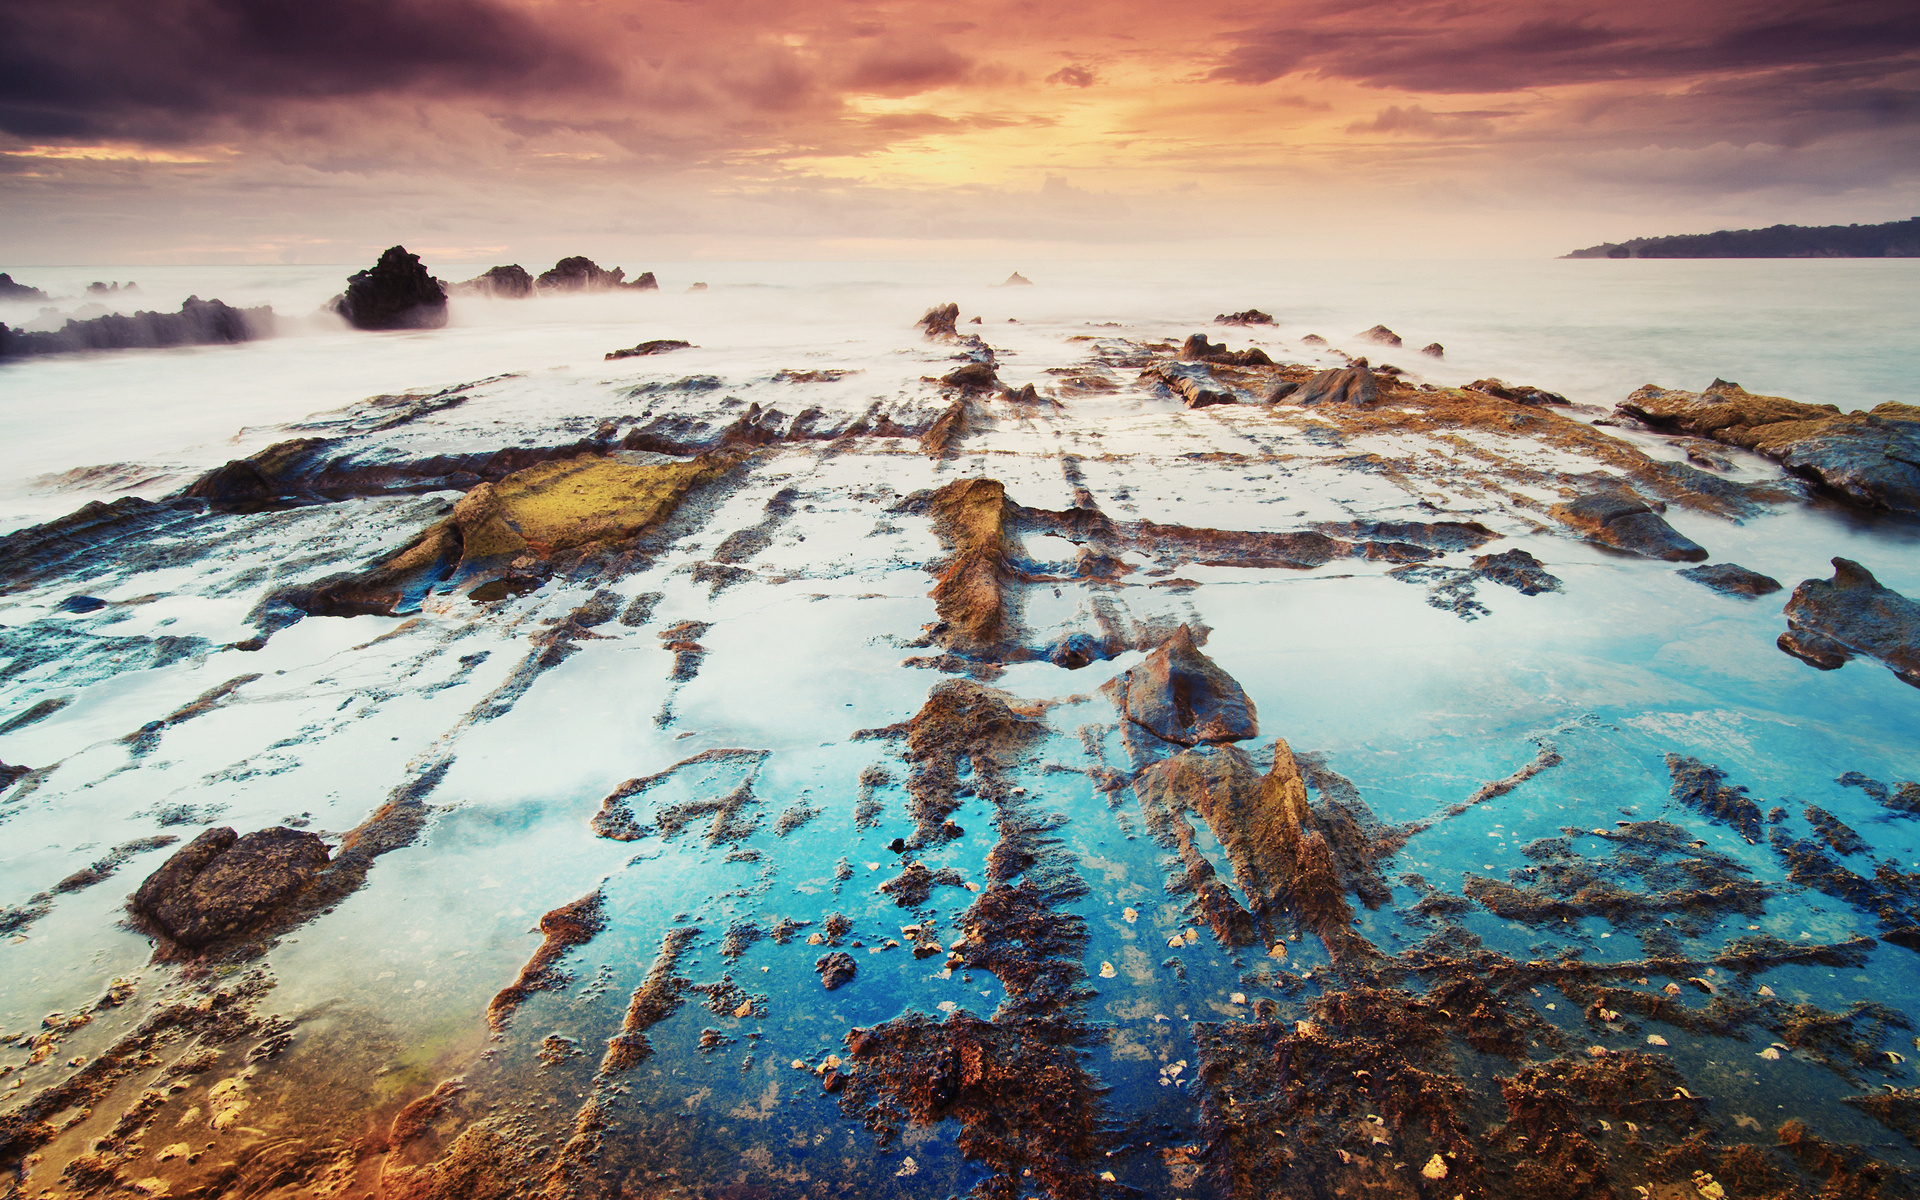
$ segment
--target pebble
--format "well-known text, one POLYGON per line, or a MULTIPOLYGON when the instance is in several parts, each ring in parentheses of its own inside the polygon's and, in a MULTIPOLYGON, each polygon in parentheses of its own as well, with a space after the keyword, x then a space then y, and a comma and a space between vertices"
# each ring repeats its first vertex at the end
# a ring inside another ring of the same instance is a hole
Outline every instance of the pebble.
POLYGON ((1103 961, 1100 968, 1099 974, 1100 978, 1107 979, 1116 977, 1117 972, 1113 964, 1108 961, 1103 961))
POLYGON ((1664 1047, 1669 1045, 1668 1041, 1663 1036, 1655 1034, 1651 1034, 1646 1037, 1647 1044, 1664 1047))
POLYGON ((1136 909, 1129 906, 1124 908, 1122 914, 1124 920, 1129 924, 1134 924, 1137 920, 1139 915, 1136 909))

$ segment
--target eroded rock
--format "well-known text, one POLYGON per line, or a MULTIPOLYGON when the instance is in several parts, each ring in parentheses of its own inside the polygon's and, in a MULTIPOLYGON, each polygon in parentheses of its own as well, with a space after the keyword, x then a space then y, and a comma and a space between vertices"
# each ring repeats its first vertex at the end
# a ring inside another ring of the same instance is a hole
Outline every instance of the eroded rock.
POLYGON ((1400 347, 1403 343, 1401 337, 1393 331, 1383 325, 1378 324, 1354 336, 1359 340, 1391 347, 1400 347))
POLYGON ((1779 648, 1821 669, 1834 670, 1859 653, 1880 660, 1903 681, 1920 688, 1920 603, 1882 586, 1865 566, 1837 556, 1832 561, 1836 573, 1831 580, 1807 579, 1797 586, 1784 609, 1790 628, 1778 638, 1779 648))
POLYGON ((1903 512, 1920 512, 1920 406, 1886 402, 1867 412, 1843 412, 1833 405, 1817 405, 1748 393, 1736 383, 1717 380, 1702 393, 1643 386, 1616 407, 1618 412, 1654 428, 1687 433, 1755 451, 1780 463, 1786 469, 1856 503, 1903 512))
POLYGON ((575 292, 594 292, 616 290, 646 291, 657 290, 658 284, 652 272, 644 272, 634 280, 626 281, 623 268, 602 269, 592 260, 584 256, 574 256, 560 259, 552 269, 542 273, 536 281, 538 288, 544 291, 575 292))
POLYGON ((1178 356, 1182 362, 1209 362, 1241 367, 1274 365, 1267 354, 1255 346, 1241 351, 1229 351, 1224 343, 1220 344, 1211 343, 1204 333, 1194 333, 1187 338, 1178 356))
POLYGON ((1596 543, 1647 557, 1669 561, 1700 561, 1708 557, 1708 552, 1670 526, 1660 514, 1665 504, 1657 507, 1624 490, 1593 493, 1553 506, 1550 512, 1565 525, 1596 543))
POLYGON ((1205 742, 1230 742, 1258 736, 1258 724, 1253 702, 1234 679, 1197 648, 1190 628, 1183 625, 1158 649, 1137 666, 1107 682, 1102 689, 1128 719, 1164 741, 1190 747, 1205 742))
POLYGON ((1568 400, 1562 395, 1526 385, 1511 385, 1492 377, 1473 381, 1466 385, 1466 389, 1511 402, 1532 405, 1568 405, 1568 400))
POLYGON ((1139 376, 1143 381, 1160 383, 1177 396, 1190 408, 1196 409, 1213 405, 1238 403, 1237 398, 1232 391, 1216 383, 1206 362, 1160 362, 1148 367, 1139 376))
POLYGON ((328 849, 316 834, 276 826, 241 836, 228 826, 207 830, 173 855, 138 888, 129 905, 135 918, 164 939, 191 952, 217 949, 264 925, 328 863, 328 849))
POLYGON ((677 339, 655 339, 640 343, 632 347, 608 352, 604 357, 605 362, 635 357, 658 355, 685 348, 690 348, 691 343, 677 339))
POLYGON ((493 298, 520 299, 531 297, 535 289, 534 277, 518 264, 494 266, 475 278, 457 283, 454 288, 457 293, 483 296, 493 298))
POLYGON ((1771 577, 1732 563, 1716 563, 1681 570, 1677 574, 1723 594, 1755 597, 1779 591, 1783 585, 1771 577))
POLYGON ((820 976, 823 988, 829 991, 834 990, 853 979, 857 972, 857 963, 851 955, 840 951, 834 951, 821 956, 816 962, 814 969, 820 976))
POLYGON ((1269 314, 1254 308, 1240 312, 1220 314, 1213 319, 1215 324, 1238 326, 1267 325, 1273 324, 1273 317, 1269 314))
POLYGON ((1379 386, 1372 370, 1361 361, 1352 366, 1321 371, 1301 384, 1280 384, 1269 397, 1270 401, 1283 401, 1298 405, 1311 405, 1331 403, 1368 406, 1379 399, 1379 386))
POLYGON ((238 310, 216 299, 205 301, 189 296, 178 313, 138 311, 131 315, 111 314, 84 320, 68 320, 59 331, 29 332, 0 326, 0 359, 5 357, 85 351, 238 343, 271 335, 274 317, 270 306, 238 310))

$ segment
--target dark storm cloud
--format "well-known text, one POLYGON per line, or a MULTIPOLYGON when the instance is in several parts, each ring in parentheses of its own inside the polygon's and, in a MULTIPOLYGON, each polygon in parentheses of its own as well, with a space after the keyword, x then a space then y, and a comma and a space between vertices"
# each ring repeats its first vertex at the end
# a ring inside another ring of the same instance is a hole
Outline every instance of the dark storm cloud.
POLYGON ((10 0, 0 6, 0 130, 29 140, 132 136, 153 140, 192 136, 215 118, 247 115, 275 102, 409 92, 495 94, 569 90, 603 84, 615 77, 612 69, 513 11, 482 0, 10 0))
POLYGON ((1911 0, 1854 0, 1816 5, 1626 4, 1544 14, 1536 3, 1500 3, 1472 8, 1387 1, 1379 3, 1349 3, 1298 10, 1264 27, 1242 32, 1212 75, 1231 81, 1259 85, 1299 71, 1417 92, 1486 93, 1587 82, 1669 79, 1820 64, 1849 64, 1870 78, 1911 63, 1920 51, 1920 7, 1911 0))

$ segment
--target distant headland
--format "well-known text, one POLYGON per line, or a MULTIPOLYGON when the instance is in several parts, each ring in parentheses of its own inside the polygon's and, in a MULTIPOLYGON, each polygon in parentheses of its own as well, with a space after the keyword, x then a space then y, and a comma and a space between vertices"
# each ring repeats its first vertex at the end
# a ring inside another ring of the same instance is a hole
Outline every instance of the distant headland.
POLYGON ((1570 252, 1564 258, 1799 258, 1822 257, 1920 257, 1920 216, 1906 220, 1881 224, 1810 227, 1780 224, 1765 229, 1725 230, 1704 234, 1632 239, 1622 243, 1606 243, 1570 252))

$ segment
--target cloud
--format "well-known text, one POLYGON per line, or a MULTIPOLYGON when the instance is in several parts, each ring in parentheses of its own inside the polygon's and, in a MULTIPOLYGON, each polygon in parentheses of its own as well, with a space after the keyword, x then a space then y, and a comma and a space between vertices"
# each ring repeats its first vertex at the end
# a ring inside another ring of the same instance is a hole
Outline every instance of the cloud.
POLYGON ((973 66, 973 61, 941 43, 932 41, 885 41, 863 53, 855 62, 844 80, 845 87, 852 92, 898 97, 911 95, 964 82, 973 66))
POLYGON ((1381 110, 1370 120, 1355 121, 1347 127, 1349 133, 1411 134, 1432 137, 1459 137, 1484 136, 1493 132, 1493 119, 1514 116, 1514 112, 1498 110, 1431 112, 1419 104, 1404 106, 1389 106, 1381 110))
POLYGON ((0 130, 24 138, 130 136, 158 139, 189 136, 213 117, 237 115, 270 103, 417 91, 492 95, 574 91, 605 86, 618 75, 610 65, 509 8, 484 0, 59 0, 0 5, 0 130))
POLYGON ((1091 69, 1078 65, 1070 64, 1045 77, 1045 83, 1083 88, 1091 87, 1098 80, 1091 69))

